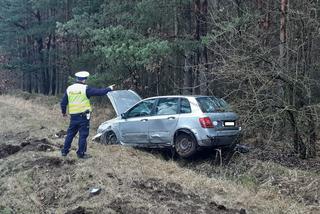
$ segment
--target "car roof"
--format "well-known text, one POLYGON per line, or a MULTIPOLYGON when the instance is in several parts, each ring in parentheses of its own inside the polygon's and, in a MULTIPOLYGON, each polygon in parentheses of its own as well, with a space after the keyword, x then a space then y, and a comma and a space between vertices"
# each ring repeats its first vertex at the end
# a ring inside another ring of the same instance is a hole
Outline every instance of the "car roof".
POLYGON ((146 98, 143 100, 151 99, 166 98, 193 98, 204 97, 208 97, 210 96, 200 95, 167 95, 165 96, 158 96, 146 98))

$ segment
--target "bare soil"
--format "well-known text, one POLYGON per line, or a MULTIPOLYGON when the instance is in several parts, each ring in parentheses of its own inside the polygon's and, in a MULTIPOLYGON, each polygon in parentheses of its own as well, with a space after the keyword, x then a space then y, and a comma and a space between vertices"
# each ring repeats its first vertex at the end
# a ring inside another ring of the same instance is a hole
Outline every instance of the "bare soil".
POLYGON ((21 147, 19 146, 12 145, 0 144, 0 159, 2 158, 6 158, 6 157, 14 154, 20 151, 21 147))
POLYGON ((31 151, 40 151, 44 152, 49 151, 53 151, 60 146, 56 145, 55 145, 49 142, 48 139, 44 138, 43 139, 39 139, 33 138, 35 139, 29 139, 27 140, 23 139, 23 142, 20 143, 20 145, 4 144, 0 144, 0 159, 3 158, 5 158, 11 155, 15 154, 20 151, 22 152, 31 151))

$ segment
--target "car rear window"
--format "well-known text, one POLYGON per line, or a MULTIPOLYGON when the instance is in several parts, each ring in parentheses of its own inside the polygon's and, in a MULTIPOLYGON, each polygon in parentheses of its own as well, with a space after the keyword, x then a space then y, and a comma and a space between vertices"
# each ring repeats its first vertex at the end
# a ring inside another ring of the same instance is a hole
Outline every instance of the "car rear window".
POLYGON ((202 112, 206 113, 217 112, 221 112, 230 111, 230 107, 227 103, 227 102, 222 99, 214 97, 215 96, 210 96, 206 97, 200 97, 196 98, 197 101, 202 111, 202 112))

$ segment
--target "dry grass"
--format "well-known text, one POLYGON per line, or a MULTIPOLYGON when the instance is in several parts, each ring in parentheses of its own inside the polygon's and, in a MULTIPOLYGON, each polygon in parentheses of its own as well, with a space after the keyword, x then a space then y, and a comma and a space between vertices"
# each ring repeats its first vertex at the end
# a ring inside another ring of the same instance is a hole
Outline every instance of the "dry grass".
MULTIPOLYGON (((90 142, 89 151, 93 158, 85 160, 78 160, 73 151, 67 159, 62 159, 58 150, 51 152, 39 152, 35 151, 21 152, 1 160, 0 169, 0 212, 33 213, 64 213, 68 210, 81 206, 85 208, 87 213, 114 213, 118 211, 124 213, 174 213, 209 213, 207 202, 215 202, 234 209, 244 208, 250 213, 319 213, 319 209, 314 205, 308 206, 302 201, 297 200, 289 195, 279 192, 279 188, 267 182, 268 177, 271 178, 274 173, 282 179, 294 179, 306 172, 295 170, 291 170, 275 164, 252 160, 249 171, 245 171, 248 177, 236 178, 239 173, 232 177, 227 169, 214 166, 207 162, 194 166, 195 163, 187 163, 193 167, 183 167, 176 161, 166 161, 156 155, 131 148, 118 146, 106 146, 90 142), (257 183, 252 180, 255 170, 267 174, 265 183, 257 183), (89 197, 88 188, 97 187, 103 188, 101 194, 93 197, 89 197), (168 185, 177 188, 175 192, 170 192, 168 185), (57 159, 58 163, 53 161, 57 159)), ((20 132, 29 132, 29 137, 49 138, 56 132, 67 127, 68 121, 61 118, 58 103, 49 106, 38 100, 27 100, 10 96, 0 96, 1 137, 4 142, 19 143, 20 138, 13 136, 20 132), (10 137, 5 137, 6 133, 10 137)), ((96 127, 105 118, 97 118, 98 114, 109 116, 110 110, 96 110, 95 118, 92 122, 92 127, 96 127)), ((308 186, 301 187, 307 191, 319 185, 319 180, 315 180, 308 186)), ((49 139, 52 143, 58 145, 63 143, 63 139, 49 139)), ((236 161, 246 161, 240 157, 236 161)), ((314 175, 306 173, 307 178, 314 175)), ((230 170, 237 171, 232 166, 230 170)), ((91 135, 95 134, 92 130, 91 135)))

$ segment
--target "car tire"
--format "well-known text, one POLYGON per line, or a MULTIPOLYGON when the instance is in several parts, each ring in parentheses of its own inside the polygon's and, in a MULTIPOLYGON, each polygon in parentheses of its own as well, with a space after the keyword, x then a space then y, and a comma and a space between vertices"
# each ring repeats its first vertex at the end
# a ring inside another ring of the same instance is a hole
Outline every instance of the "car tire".
POLYGON ((175 139, 175 149, 177 153, 180 157, 186 158, 190 157, 197 152, 197 143, 195 139, 192 135, 184 133, 179 133, 175 139))
POLYGON ((109 145, 113 144, 117 144, 118 143, 117 138, 115 134, 116 133, 111 132, 107 132, 109 133, 106 133, 101 136, 100 143, 109 145))
POLYGON ((116 136, 115 133, 111 133, 108 138, 109 144, 118 144, 118 141, 116 136))

